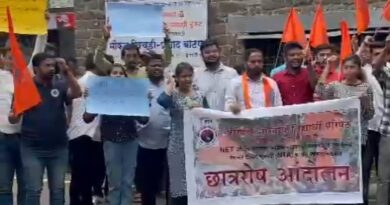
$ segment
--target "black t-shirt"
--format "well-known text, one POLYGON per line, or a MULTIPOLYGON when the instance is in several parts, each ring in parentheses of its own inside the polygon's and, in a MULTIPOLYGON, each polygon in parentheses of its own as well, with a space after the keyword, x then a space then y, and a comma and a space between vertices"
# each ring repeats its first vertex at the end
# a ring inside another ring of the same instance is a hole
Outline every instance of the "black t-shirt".
POLYGON ((42 101, 40 104, 25 112, 23 116, 21 134, 22 143, 34 149, 41 150, 51 150, 67 146, 68 139, 66 133, 67 128, 65 110, 65 105, 67 102, 67 88, 65 84, 61 82, 55 82, 50 86, 46 86, 40 83, 35 82, 36 85, 41 97, 42 101))

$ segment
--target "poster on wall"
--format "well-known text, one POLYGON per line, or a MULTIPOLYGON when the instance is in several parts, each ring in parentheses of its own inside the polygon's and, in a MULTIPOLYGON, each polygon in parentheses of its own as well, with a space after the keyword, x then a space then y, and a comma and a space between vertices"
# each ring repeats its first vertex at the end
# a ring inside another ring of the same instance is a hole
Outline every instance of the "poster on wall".
MULTIPOLYGON (((169 30, 169 35, 171 39, 171 44, 173 56, 171 66, 175 66, 178 62, 188 62, 197 67, 203 66, 203 62, 200 55, 200 45, 207 37, 207 0, 176 1, 172 0, 150 0, 146 1, 140 0, 119 1, 135 5, 143 4, 146 5, 162 5, 162 18, 169 30)), ((154 50, 159 53, 163 53, 163 46, 161 46, 161 42, 163 42, 163 37, 149 36, 139 37, 140 32, 134 33, 129 32, 127 35, 113 35, 107 46, 107 53, 114 56, 116 62, 121 62, 119 45, 124 45, 127 43, 135 42, 145 46, 140 46, 141 51, 150 50, 154 50), (145 39, 153 40, 158 43, 149 42, 147 46, 145 39)), ((108 1, 106 5, 106 14, 110 22, 114 20, 107 14, 115 13, 109 5, 117 2, 108 1)), ((159 22, 159 18, 154 18, 159 22)))
POLYGON ((0 32, 8 32, 7 16, 6 12, 8 7, 10 9, 10 13, 12 17, 14 29, 15 33, 20 34, 42 35, 47 33, 47 23, 45 17, 45 12, 47 9, 47 0, 32 0, 20 1, 0 0, 0 32))
POLYGON ((228 113, 204 109, 197 109, 185 113, 184 134, 187 188, 189 205, 202 205, 207 204, 220 205, 267 204, 339 204, 344 203, 351 204, 362 203, 362 191, 360 125, 360 104, 358 98, 354 98, 299 105, 253 110, 245 112, 238 116, 228 113))

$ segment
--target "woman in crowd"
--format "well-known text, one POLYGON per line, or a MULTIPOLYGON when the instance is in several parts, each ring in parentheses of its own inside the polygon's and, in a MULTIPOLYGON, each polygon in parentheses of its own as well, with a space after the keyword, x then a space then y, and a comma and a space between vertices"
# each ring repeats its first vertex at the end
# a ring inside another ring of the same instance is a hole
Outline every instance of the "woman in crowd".
MULTIPOLYGON (((125 116, 117 116, 101 115, 101 124, 100 126, 104 150, 104 154, 109 185, 109 199, 110 205, 125 205, 132 204, 133 193, 132 192, 132 187, 134 179, 136 164, 138 145, 136 138, 138 137, 136 126, 137 123, 146 123, 147 119, 139 117, 125 116)), ((110 74, 111 77, 126 77, 126 73, 123 66, 118 64, 114 64, 111 69, 110 74)), ((93 121, 97 114, 84 113, 84 121, 88 123, 93 121)))
MULTIPOLYGON (((333 82, 329 84, 326 84, 326 77, 329 72, 329 64, 333 61, 338 60, 334 57, 330 57, 328 60, 328 64, 322 74, 319 80, 318 84, 316 88, 316 94, 325 100, 352 97, 359 97, 361 102, 361 130, 362 156, 364 160, 365 154, 365 147, 367 139, 368 131, 368 122, 373 116, 375 114, 373 102, 373 92, 371 86, 366 81, 360 57, 356 55, 352 55, 344 60, 342 69, 344 78, 341 82, 333 82)), ((367 202, 368 198, 367 194, 365 194, 364 201, 367 202)), ((364 190, 368 188, 363 186, 364 190)))
POLYGON ((165 92, 160 95, 157 101, 163 107, 170 110, 170 114, 172 119, 171 133, 170 134, 167 154, 170 179, 170 192, 172 199, 172 205, 187 205, 187 199, 185 167, 184 144, 184 140, 183 125, 184 127, 183 117, 184 111, 196 107, 208 107, 206 100, 201 94, 193 89, 193 79, 194 69, 189 63, 181 63, 177 65, 175 72, 175 80, 172 78, 168 80, 165 92))

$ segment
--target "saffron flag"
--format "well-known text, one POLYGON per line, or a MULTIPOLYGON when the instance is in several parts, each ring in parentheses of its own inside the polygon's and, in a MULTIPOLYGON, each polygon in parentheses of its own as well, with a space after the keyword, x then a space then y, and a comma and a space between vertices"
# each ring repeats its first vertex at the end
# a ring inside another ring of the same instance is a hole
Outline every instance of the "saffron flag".
POLYGON ((7 18, 8 22, 9 38, 11 50, 13 67, 14 89, 13 111, 17 115, 21 114, 25 111, 37 105, 41 102, 41 98, 29 71, 27 68, 27 65, 25 61, 24 56, 21 50, 15 34, 14 29, 12 17, 9 7, 7 7, 7 18))
POLYGON ((351 36, 350 38, 348 23, 344 20, 340 22, 341 38, 341 46, 340 55, 340 59, 343 60, 352 55, 352 47, 351 36))
POLYGON ((282 37, 282 42, 284 43, 293 42, 297 42, 301 44, 301 45, 305 47, 307 43, 304 26, 303 25, 299 18, 298 14, 295 8, 291 8, 289 15, 285 24, 284 31, 282 37))
POLYGON ((383 9, 383 14, 382 14, 384 19, 387 19, 385 20, 390 21, 390 0, 388 0, 383 9))
POLYGON ((329 41, 327 33, 327 25, 322 6, 320 3, 317 8, 312 26, 310 36, 310 40, 309 40, 311 48, 312 47, 316 47, 323 44, 329 44, 329 41))
POLYGON ((356 16, 356 25, 358 33, 359 34, 365 31, 366 31, 369 26, 370 22, 370 18, 369 5, 367 1, 368 0, 355 0, 356 16))

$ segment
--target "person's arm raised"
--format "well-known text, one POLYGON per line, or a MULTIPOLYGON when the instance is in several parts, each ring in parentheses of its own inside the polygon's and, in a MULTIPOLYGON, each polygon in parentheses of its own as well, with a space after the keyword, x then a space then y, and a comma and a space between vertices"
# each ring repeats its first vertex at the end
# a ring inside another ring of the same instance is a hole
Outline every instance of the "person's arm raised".
POLYGON ((309 47, 307 48, 306 48, 304 52, 305 60, 307 64, 307 69, 308 71, 310 84, 312 89, 314 90, 317 84, 318 78, 318 77, 314 69, 314 65, 313 64, 314 62, 312 58, 313 58, 309 47))
POLYGON ((383 68, 386 64, 387 59, 386 59, 389 54, 390 56, 390 34, 386 37, 385 47, 381 53, 375 59, 374 57, 373 63, 373 67, 374 69, 373 74, 377 76, 381 73, 383 72, 383 68))
POLYGON ((69 67, 66 63, 65 60, 60 58, 61 59, 57 59, 57 63, 58 63, 61 70, 61 72, 65 77, 67 80, 69 87, 68 91, 67 92, 67 100, 70 101, 73 99, 81 97, 82 95, 81 87, 79 85, 76 78, 73 73, 69 67))
POLYGON ((107 44, 111 36, 111 32, 112 28, 110 24, 108 22, 103 28, 103 38, 101 39, 94 52, 94 62, 96 66, 96 69, 98 69, 100 74, 101 73, 108 74, 108 73, 112 66, 112 63, 107 60, 105 56, 106 56, 105 49, 106 51, 107 44))

